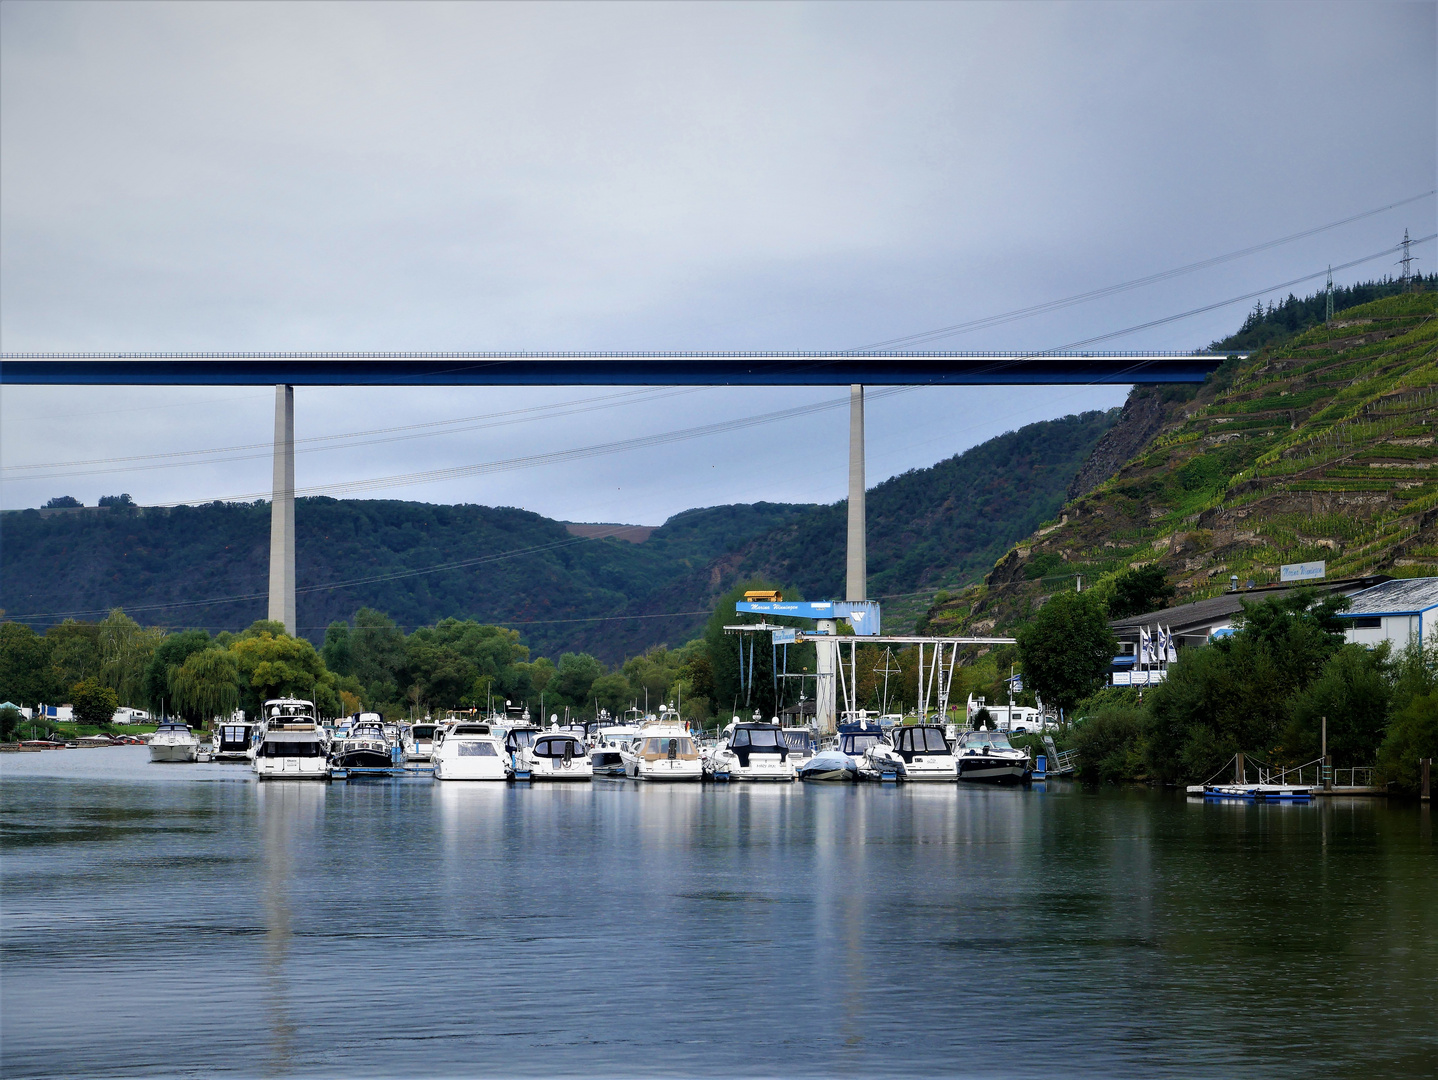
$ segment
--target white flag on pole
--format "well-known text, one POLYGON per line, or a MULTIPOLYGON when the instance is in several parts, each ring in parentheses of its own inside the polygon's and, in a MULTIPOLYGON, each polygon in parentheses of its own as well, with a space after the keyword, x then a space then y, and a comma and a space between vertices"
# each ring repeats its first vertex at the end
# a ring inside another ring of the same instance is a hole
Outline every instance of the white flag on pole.
POLYGON ((1169 662, 1177 661, 1176 644, 1171 625, 1167 629, 1165 636, 1166 655, 1169 662))
POLYGON ((1147 628, 1140 627, 1139 642, 1139 654, 1138 661, 1140 665, 1145 665, 1151 662, 1151 646, 1149 633, 1147 628))

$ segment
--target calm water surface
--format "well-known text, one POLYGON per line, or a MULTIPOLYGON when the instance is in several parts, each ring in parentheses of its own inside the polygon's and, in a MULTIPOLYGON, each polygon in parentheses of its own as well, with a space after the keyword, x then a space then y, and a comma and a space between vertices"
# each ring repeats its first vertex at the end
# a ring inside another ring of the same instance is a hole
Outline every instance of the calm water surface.
POLYGON ((405 781, 259 785, 238 765, 150 765, 145 747, 3 755, 3 890, 0 894, 0 1070, 5 1076, 246 1075, 501 1075, 1438 1076, 1438 874, 1429 811, 1375 799, 1308 806, 1206 806, 1161 793, 955 787, 640 787, 629 781, 532 788, 405 781))

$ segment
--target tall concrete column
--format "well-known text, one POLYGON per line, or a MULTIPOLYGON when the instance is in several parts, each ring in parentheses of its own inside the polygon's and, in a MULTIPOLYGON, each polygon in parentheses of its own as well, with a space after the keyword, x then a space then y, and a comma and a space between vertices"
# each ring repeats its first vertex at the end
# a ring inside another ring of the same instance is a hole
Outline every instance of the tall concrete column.
POLYGON ((838 657, 837 620, 821 620, 816 623, 817 632, 830 637, 815 639, 817 667, 816 674, 816 727, 822 736, 836 733, 837 712, 836 671, 838 657))
POLYGON ((846 597, 850 601, 867 600, 865 447, 865 430, 863 385, 852 385, 850 427, 846 597))
POLYGON ((291 385, 277 385, 276 394, 268 616, 270 620, 283 623, 287 632, 293 636, 296 631, 295 512, 294 411, 294 391, 291 385))

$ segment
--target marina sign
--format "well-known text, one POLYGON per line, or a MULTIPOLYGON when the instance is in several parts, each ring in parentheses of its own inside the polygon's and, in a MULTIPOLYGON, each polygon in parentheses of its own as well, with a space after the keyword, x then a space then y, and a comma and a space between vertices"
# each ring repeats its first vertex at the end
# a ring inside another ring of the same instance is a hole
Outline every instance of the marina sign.
POLYGON ((1326 561, 1321 561, 1292 564, 1283 564, 1280 569, 1280 580, 1285 582, 1323 579, 1326 574, 1326 561))

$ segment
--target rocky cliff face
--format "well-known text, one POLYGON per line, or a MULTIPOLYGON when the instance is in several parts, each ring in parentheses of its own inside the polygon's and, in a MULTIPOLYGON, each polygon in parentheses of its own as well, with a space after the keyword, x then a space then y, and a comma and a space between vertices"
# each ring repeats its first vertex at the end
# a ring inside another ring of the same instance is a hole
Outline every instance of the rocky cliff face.
POLYGON ((1117 424, 1105 434, 1074 478, 1067 491, 1067 500, 1072 501, 1088 493, 1113 476, 1146 446, 1163 425, 1168 414, 1162 388, 1150 386, 1135 386, 1122 408, 1117 424))

